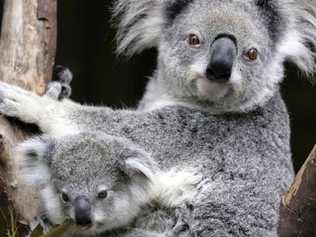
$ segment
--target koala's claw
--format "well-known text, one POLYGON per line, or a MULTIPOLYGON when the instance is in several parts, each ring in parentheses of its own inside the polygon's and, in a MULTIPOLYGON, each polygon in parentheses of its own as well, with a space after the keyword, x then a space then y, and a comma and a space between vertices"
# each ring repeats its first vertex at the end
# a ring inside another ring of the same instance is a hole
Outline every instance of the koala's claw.
POLYGON ((72 90, 70 86, 71 85, 66 85, 66 84, 62 86, 61 91, 61 92, 58 99, 60 100, 64 98, 69 98, 72 92, 72 90))
POLYGON ((67 68, 63 66, 59 65, 58 65, 54 67, 53 75, 53 79, 48 85, 48 89, 46 93, 46 95, 47 95, 57 100, 61 100, 65 98, 69 98, 71 94, 72 90, 71 89, 70 84, 73 78, 71 71, 67 68))
POLYGON ((61 65, 57 65, 54 67, 53 74, 53 81, 54 81, 69 85, 71 82, 73 78, 73 75, 71 71, 67 68, 61 65))

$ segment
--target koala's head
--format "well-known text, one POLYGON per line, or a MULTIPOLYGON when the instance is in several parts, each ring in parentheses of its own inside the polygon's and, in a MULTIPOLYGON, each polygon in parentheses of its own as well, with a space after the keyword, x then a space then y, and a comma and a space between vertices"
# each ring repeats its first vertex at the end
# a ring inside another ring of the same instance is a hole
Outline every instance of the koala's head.
POLYGON ((40 137, 29 140, 19 145, 16 150, 16 157, 20 162, 21 172, 25 180, 39 191, 45 213, 53 224, 59 224, 69 219, 76 223, 75 227, 80 227, 80 233, 90 234, 102 232, 128 224, 138 213, 140 209, 150 198, 149 188, 154 175, 158 168, 149 155, 128 141, 115 137, 91 133, 83 133, 55 139, 45 136, 40 137))
POLYGON ((164 88, 165 93, 182 100, 197 101, 218 112, 241 111, 246 111, 264 103, 276 92, 283 77, 283 64, 286 59, 291 60, 307 73, 313 73, 315 69, 315 63, 312 51, 316 44, 316 4, 308 0, 117 0, 114 9, 114 15, 119 18, 118 27, 118 52, 130 55, 141 52, 144 48, 157 47, 159 54, 157 80, 160 86, 164 88))

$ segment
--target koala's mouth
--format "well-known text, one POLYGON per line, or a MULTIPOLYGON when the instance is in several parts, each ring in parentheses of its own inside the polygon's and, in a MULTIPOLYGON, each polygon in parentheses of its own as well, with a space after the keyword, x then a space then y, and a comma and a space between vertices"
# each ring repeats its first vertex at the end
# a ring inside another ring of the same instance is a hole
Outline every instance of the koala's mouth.
POLYGON ((231 91, 232 87, 233 86, 229 83, 225 83, 212 81, 212 82, 208 80, 205 78, 199 78, 201 79, 197 80, 197 88, 200 95, 202 97, 206 98, 210 100, 215 101, 219 99, 224 98, 231 91))
POLYGON ((94 224, 91 224, 87 225, 78 225, 76 226, 82 230, 88 230, 93 228, 94 226, 94 224))
POLYGON ((77 230, 77 232, 78 232, 85 235, 90 236, 90 235, 94 236, 97 232, 97 226, 95 224, 92 224, 88 225, 75 225, 77 230))

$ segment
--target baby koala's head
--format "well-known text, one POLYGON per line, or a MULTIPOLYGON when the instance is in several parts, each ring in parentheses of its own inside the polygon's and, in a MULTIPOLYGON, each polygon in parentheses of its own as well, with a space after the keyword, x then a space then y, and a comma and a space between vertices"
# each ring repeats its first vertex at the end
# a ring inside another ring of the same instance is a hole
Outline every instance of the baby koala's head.
POLYGON ((20 163, 20 167, 23 178, 39 192, 45 213, 50 221, 54 224, 60 224, 69 219, 73 221, 82 233, 87 234, 98 233, 128 224, 137 215, 141 208, 150 198, 150 188, 153 177, 158 169, 158 167, 148 154, 130 142, 121 138, 95 133, 83 133, 61 137, 57 139, 46 136, 31 139, 19 145, 16 150, 17 159, 20 163))

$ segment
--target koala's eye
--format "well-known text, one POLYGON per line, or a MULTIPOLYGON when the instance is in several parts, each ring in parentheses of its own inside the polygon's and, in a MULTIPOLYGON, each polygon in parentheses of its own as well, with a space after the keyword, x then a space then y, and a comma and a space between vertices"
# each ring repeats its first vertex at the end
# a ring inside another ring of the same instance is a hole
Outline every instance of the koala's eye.
POLYGON ((97 196, 99 200, 100 199, 104 199, 107 198, 108 194, 109 193, 105 190, 103 190, 99 192, 97 196))
POLYGON ((190 46, 195 48, 199 48, 201 45, 201 41, 199 37, 195 34, 189 34, 187 41, 190 46))
POLYGON ((67 203, 68 201, 69 203, 70 199, 68 195, 64 192, 62 192, 61 195, 62 200, 67 203))
POLYGON ((244 53, 244 56, 247 60, 251 61, 253 61, 257 60, 258 56, 258 50, 255 48, 251 48, 251 49, 244 53))

